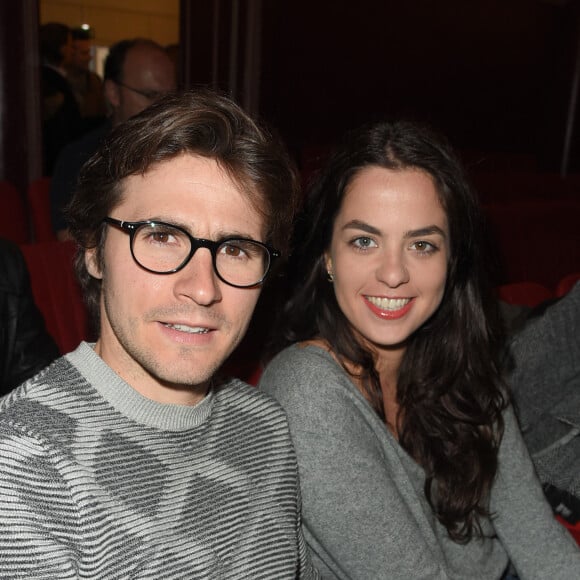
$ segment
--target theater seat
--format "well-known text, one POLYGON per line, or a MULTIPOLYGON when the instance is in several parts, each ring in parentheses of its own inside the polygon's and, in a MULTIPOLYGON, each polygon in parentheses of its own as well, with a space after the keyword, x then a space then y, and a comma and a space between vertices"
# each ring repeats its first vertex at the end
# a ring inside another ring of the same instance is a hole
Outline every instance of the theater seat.
POLYGON ((546 287, 539 283, 531 281, 521 281, 523 282, 510 283, 496 287, 497 297, 504 302, 515 305, 534 307, 547 300, 554 298, 554 294, 546 287))
POLYGON ((27 190, 27 199, 32 222, 34 242, 52 241, 56 239, 52 226, 50 207, 50 183, 51 181, 49 177, 42 177, 31 182, 27 190))
POLYGON ((562 277, 556 287, 556 296, 561 297, 568 293, 577 282, 580 282, 580 270, 579 272, 575 272, 562 277))
POLYGON ((559 280, 568 273, 577 271, 580 259, 580 201, 573 199, 562 199, 558 200, 534 200, 484 206, 484 210, 488 220, 488 233, 498 255, 499 275, 497 283, 502 284, 527 280, 539 282, 549 288, 555 288, 559 280))
POLYGON ((88 314, 82 298, 82 294, 73 270, 73 260, 75 252, 75 244, 71 241, 62 242, 57 241, 26 244, 21 246, 30 274, 32 288, 35 301, 42 313, 48 330, 55 340, 60 350, 63 354, 76 348, 81 340, 91 340, 88 314))
POLYGON ((19 244, 30 242, 30 230, 27 211, 21 194, 13 184, 7 181, 0 181, 0 215, 2 218, 0 221, 0 237, 7 239, 19 244))

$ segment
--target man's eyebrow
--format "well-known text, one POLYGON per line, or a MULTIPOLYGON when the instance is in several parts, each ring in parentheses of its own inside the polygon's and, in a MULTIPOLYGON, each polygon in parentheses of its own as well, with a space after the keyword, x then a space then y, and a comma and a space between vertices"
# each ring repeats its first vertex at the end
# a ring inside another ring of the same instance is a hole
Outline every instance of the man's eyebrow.
MULTIPOLYGON (((219 240, 230 238, 239 238, 256 239, 255 237, 244 231, 231 229, 233 230, 219 230, 213 233, 212 239, 219 240)), ((160 218, 149 218, 149 221, 164 223, 168 225, 178 227, 186 231, 194 237, 199 237, 192 229, 191 224, 190 224, 173 219, 158 217, 160 218)))

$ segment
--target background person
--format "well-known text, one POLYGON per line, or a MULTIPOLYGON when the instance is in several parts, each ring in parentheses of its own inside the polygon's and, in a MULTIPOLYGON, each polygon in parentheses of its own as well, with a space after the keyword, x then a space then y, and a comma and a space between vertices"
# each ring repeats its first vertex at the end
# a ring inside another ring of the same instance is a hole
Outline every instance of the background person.
POLYGON ((107 108, 103 92, 103 81, 99 75, 90 69, 90 65, 93 59, 92 48, 92 33, 90 29, 78 28, 72 28, 72 55, 70 61, 66 66, 67 78, 72 88, 79 107, 85 129, 96 126, 104 122, 107 115, 107 108))
POLYGON ((71 61, 73 48, 71 30, 65 25, 60 23, 52 22, 40 26, 40 40, 41 64, 40 73, 41 87, 43 158, 44 164, 43 173, 48 176, 52 175, 57 157, 65 145, 79 138, 83 129, 80 111, 70 84, 66 76, 66 68, 71 61))
POLYGON ((18 385, 36 374, 59 356, 57 345, 47 331, 41 314, 34 301, 29 275, 24 257, 17 245, 7 240, 0 239, 0 395, 4 395, 18 385))
POLYGON ((96 151, 111 128, 137 114, 168 92, 176 89, 175 67, 162 46, 149 39, 138 38, 120 41, 111 47, 105 62, 104 75, 104 94, 111 112, 109 120, 63 150, 58 160, 51 183, 50 195, 51 203, 51 219, 57 238, 62 240, 70 237, 63 211, 71 198, 82 166, 96 151))
POLYGON ((297 194, 297 178, 285 150, 229 99, 209 92, 171 94, 115 128, 102 147, 83 168, 69 212, 72 233, 82 249, 75 263, 88 305, 98 321, 99 336, 95 345, 84 343, 0 403, 0 577, 200 579, 315 578, 301 534, 299 489, 296 459, 284 413, 274 401, 248 384, 218 376, 217 371, 244 335, 262 286, 276 255, 285 252, 297 194))
POLYGON ((510 361, 508 365, 508 375, 516 410, 524 438, 547 497, 554 511, 573 525, 580 521, 580 282, 560 299, 540 305, 529 312, 523 325, 509 341, 510 361))
POLYGON ((486 288, 479 207, 448 144, 419 126, 404 122, 375 124, 352 133, 334 155, 309 194, 297 231, 289 278, 290 297, 285 307, 280 340, 288 346, 265 368, 260 387, 275 397, 287 412, 298 459, 302 490, 305 537, 322 577, 346 579, 474 578, 501 579, 512 563, 522 578, 573 579, 580 569, 580 551, 564 528, 555 521, 536 477, 511 408, 496 360, 501 350, 486 288))

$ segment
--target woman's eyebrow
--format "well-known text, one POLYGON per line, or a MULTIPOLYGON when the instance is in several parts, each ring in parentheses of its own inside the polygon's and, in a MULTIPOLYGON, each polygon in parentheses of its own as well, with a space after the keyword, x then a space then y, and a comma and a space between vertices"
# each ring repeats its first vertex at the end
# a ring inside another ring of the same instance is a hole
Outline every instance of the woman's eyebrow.
MULTIPOLYGON (((406 231, 404 235, 407 238, 430 235, 439 235, 445 239, 447 236, 443 229, 435 224, 416 229, 406 231)), ((352 220, 343 225, 343 230, 352 229, 360 230, 373 235, 382 235, 382 231, 379 229, 365 222, 358 220, 352 220)))
POLYGON ((415 230, 410 230, 404 233, 406 238, 417 237, 431 235, 435 234, 445 238, 447 237, 446 233, 438 226, 433 224, 433 225, 426 226, 415 230))
POLYGON ((358 220, 351 220, 344 225, 342 229, 345 230, 350 229, 354 229, 361 230, 367 233, 375 235, 381 235, 381 231, 373 226, 365 222, 358 220))

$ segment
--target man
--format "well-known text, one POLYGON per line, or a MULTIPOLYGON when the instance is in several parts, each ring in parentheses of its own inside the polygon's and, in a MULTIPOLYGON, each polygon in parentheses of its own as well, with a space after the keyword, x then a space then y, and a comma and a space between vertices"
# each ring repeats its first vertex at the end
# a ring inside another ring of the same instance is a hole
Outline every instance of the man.
POLYGON ((18 246, 8 240, 0 239, 0 397, 35 374, 59 356, 58 348, 46 329, 42 315, 35 303, 31 288, 30 278, 25 260, 18 246))
POLYGON ((84 125, 88 127, 94 127, 98 124, 103 122, 107 114, 107 109, 103 91, 103 81, 99 75, 90 69, 90 64, 93 58, 92 51, 92 33, 90 29, 80 28, 72 28, 73 49, 71 60, 66 68, 67 78, 70 83, 79 106, 84 125))
POLYGON ((44 174, 50 176, 53 172, 55 162, 63 147, 80 136, 82 128, 80 111, 71 87, 66 77, 66 68, 72 57, 72 38, 70 29, 64 24, 53 22, 40 26, 40 41, 41 63, 40 74, 42 94, 42 117, 44 174))
POLYGON ((272 399, 239 381, 221 379, 216 371, 243 336, 265 278, 279 250, 285 253, 297 190, 296 177, 283 150, 228 99, 207 92, 169 95, 113 130, 98 153, 84 167, 68 212, 72 234, 83 249, 76 266, 89 305, 99 320, 100 335, 95 345, 83 343, 0 404, 0 577, 187 579, 308 578, 316 576, 307 558, 300 530, 297 466, 284 414, 272 399))
POLYGON ((54 230, 58 239, 69 239, 69 234, 63 210, 71 198, 81 167, 97 149, 104 138, 113 127, 143 110, 164 94, 176 89, 175 68, 172 61, 161 46, 151 40, 139 39, 123 40, 112 46, 105 62, 104 75, 104 95, 111 111, 110 120, 98 127, 64 149, 57 162, 51 184, 51 217, 54 230))

